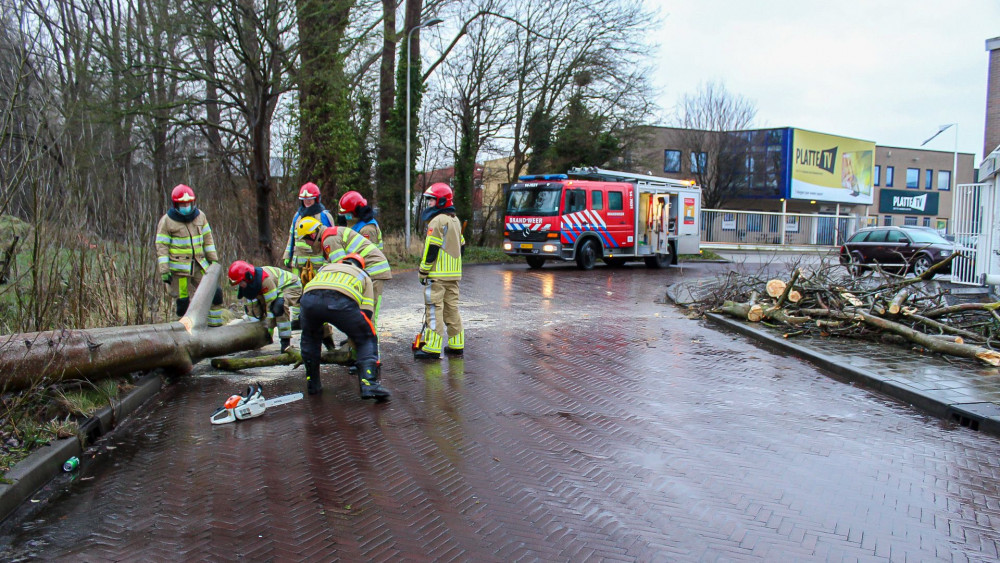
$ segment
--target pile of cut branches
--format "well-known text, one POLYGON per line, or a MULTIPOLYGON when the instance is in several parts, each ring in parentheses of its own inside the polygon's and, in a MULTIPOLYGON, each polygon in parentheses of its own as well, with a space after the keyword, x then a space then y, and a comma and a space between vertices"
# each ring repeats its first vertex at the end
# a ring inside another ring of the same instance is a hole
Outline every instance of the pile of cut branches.
POLYGON ((929 280, 949 263, 953 257, 934 266, 919 276, 903 277, 876 269, 872 274, 859 277, 850 275, 843 266, 822 264, 812 268, 799 266, 787 276, 769 276, 764 273, 731 272, 700 292, 702 296, 690 306, 700 313, 714 312, 749 321, 766 323, 783 329, 786 338, 802 335, 841 336, 911 343, 933 352, 980 360, 994 366, 1000 366, 1000 302, 949 304, 950 291, 929 280))

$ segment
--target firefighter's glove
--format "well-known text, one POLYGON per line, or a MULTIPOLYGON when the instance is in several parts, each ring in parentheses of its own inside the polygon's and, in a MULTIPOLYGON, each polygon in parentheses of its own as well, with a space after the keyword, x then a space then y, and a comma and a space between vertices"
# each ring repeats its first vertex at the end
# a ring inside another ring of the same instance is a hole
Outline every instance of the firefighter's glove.
POLYGON ((170 283, 172 278, 172 273, 168 272, 161 275, 161 278, 164 283, 170 283))
POLYGON ((270 308, 272 313, 275 317, 280 317, 284 312, 284 303, 283 296, 275 299, 272 303, 270 308))
POLYGON ((422 273, 419 277, 419 281, 421 285, 427 285, 428 281, 428 276, 422 273))
POLYGON ((289 259, 284 259, 283 263, 285 268, 290 268, 291 266, 291 260, 289 259))

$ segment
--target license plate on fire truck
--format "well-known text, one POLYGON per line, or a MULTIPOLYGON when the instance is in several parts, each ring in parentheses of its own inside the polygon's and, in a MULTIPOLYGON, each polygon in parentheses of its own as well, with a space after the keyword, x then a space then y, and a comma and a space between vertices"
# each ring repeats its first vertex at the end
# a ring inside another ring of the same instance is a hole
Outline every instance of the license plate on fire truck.
POLYGON ((521 249, 530 249, 532 248, 532 244, 528 243, 521 243, 520 246, 521 249))

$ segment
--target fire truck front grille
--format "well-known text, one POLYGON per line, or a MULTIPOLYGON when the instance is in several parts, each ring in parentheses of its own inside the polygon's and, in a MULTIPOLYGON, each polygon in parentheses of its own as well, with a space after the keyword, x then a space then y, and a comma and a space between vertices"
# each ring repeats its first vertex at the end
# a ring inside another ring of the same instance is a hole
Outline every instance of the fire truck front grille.
POLYGON ((547 238, 548 231, 542 231, 525 229, 523 230, 512 230, 509 235, 511 242, 536 242, 545 241, 547 238))

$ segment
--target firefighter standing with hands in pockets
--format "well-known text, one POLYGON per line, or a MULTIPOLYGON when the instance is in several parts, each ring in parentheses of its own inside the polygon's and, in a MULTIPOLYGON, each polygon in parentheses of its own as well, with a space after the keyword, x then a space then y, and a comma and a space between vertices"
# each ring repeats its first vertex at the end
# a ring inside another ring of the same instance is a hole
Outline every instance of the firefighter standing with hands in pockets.
POLYGON ((445 341, 445 328, 447 328, 447 343, 446 352, 457 355, 464 354, 464 332, 458 308, 459 296, 459 285, 462 275, 462 252, 464 241, 461 224, 455 214, 452 189, 445 183, 434 183, 423 194, 427 207, 421 216, 427 225, 423 256, 419 268, 419 281, 425 288, 425 318, 423 330, 416 338, 413 348, 415 359, 430 359, 439 358, 445 341))

